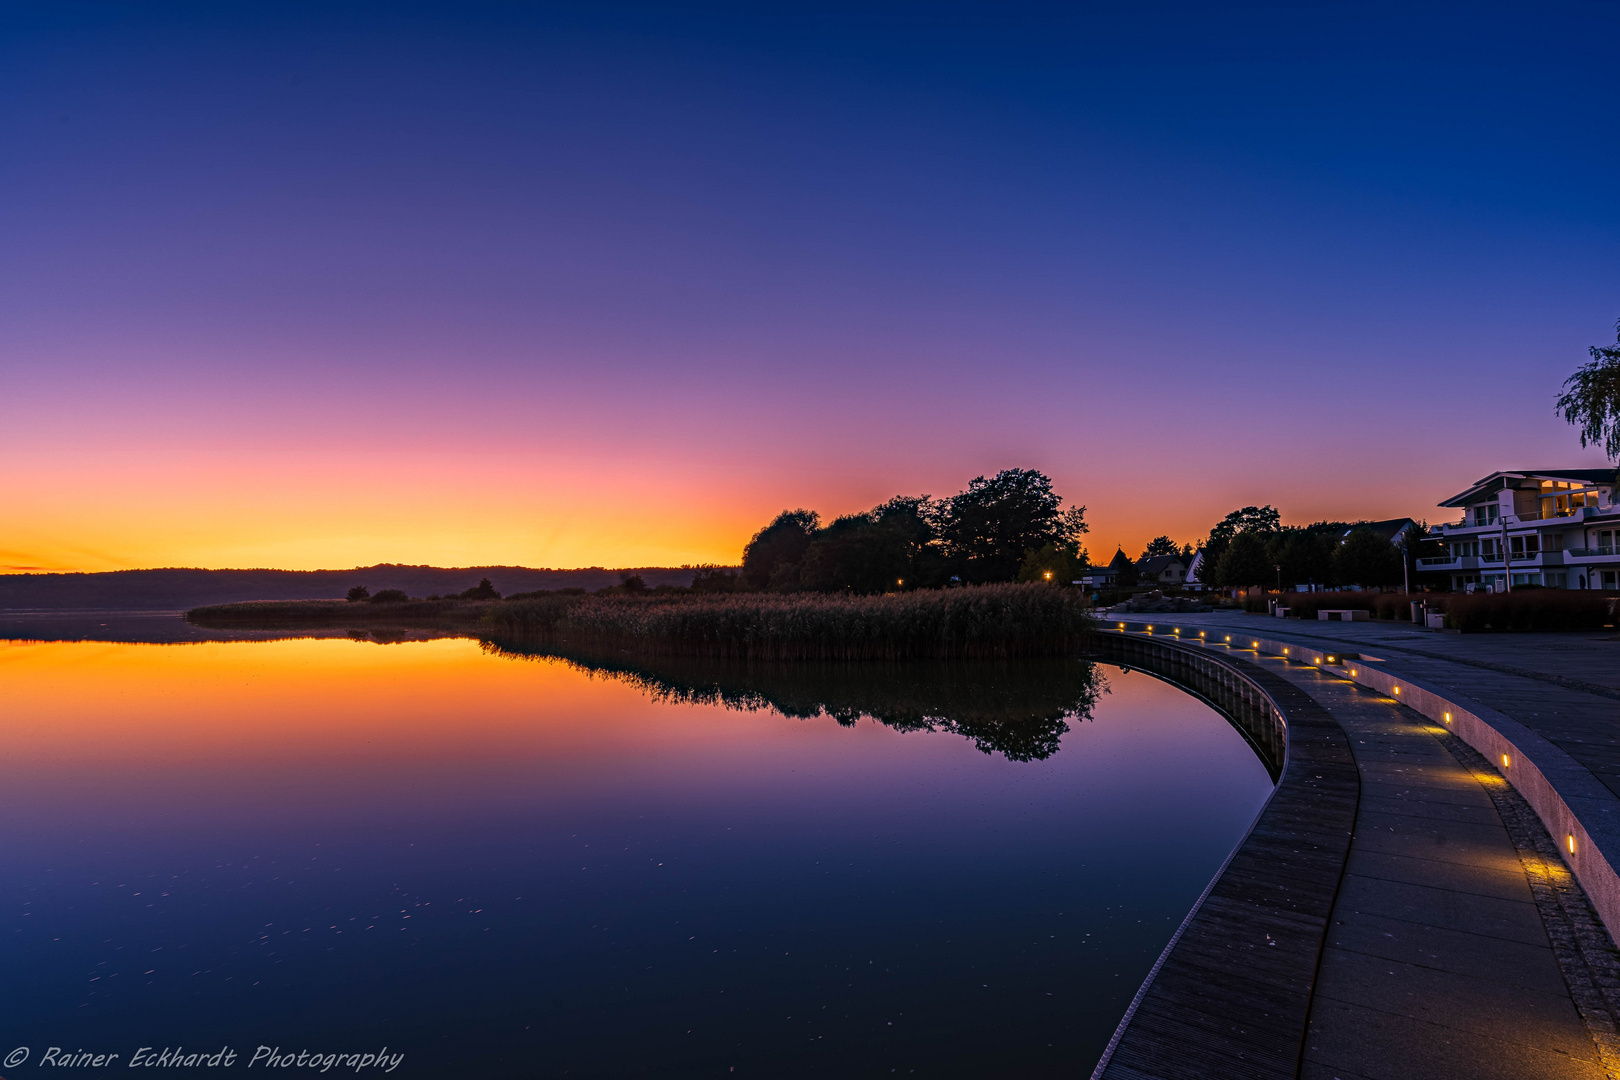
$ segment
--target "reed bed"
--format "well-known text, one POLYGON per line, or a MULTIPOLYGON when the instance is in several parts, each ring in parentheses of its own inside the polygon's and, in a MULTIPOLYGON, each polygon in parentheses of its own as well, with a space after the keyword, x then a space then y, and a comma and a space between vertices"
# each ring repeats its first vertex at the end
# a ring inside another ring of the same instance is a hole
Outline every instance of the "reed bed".
POLYGON ((589 646, 631 648, 651 655, 698 656, 757 661, 825 661, 1006 658, 1065 655, 1080 650, 1091 621, 1079 591, 1034 584, 1003 584, 869 596, 762 593, 641 598, 550 596, 492 605, 482 614, 482 628, 501 634, 589 646))

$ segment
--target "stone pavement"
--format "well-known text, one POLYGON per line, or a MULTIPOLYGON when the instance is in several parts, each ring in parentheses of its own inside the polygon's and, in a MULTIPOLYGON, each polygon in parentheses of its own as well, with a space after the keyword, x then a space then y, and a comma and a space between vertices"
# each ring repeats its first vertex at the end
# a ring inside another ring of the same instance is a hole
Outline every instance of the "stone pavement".
POLYGON ((1232 631, 1235 653, 1281 675, 1327 709, 1348 735, 1363 785, 1353 836, 1315 984, 1300 1074, 1313 1080, 1466 1077, 1620 1077, 1620 956, 1537 816, 1490 762, 1445 729, 1397 702, 1325 671, 1237 647, 1245 634, 1292 641, 1328 652, 1355 654, 1443 691, 1493 707, 1560 746, 1620 797, 1620 638, 1612 633, 1458 636, 1389 623, 1306 622, 1232 613, 1150 616, 1158 632, 1178 625, 1186 635, 1232 631))
MULTIPOLYGON (((1340 722, 1357 759, 1362 785, 1355 830, 1317 977, 1301 1074, 1311 1080, 1374 1078, 1601 1078, 1606 1075, 1597 1041, 1615 1030, 1606 1001, 1585 1002, 1597 1031, 1590 1030, 1563 972, 1589 963, 1577 945, 1562 956, 1553 944, 1575 938, 1561 909, 1544 913, 1535 896, 1522 852, 1493 797, 1513 794, 1499 775, 1458 740, 1406 707, 1318 670, 1267 657, 1259 662, 1304 688, 1340 722)), ((1542 829, 1542 849, 1555 850, 1542 829)), ((1587 913, 1585 928, 1597 926, 1595 915, 1587 913)), ((1545 856, 1531 845, 1531 860, 1545 856)))
POLYGON ((1226 613, 1136 617, 1184 627, 1268 633, 1333 651, 1348 651, 1378 658, 1407 676, 1487 705, 1513 718, 1567 752, 1620 799, 1620 634, 1613 631, 1458 635, 1424 630, 1405 623, 1371 622, 1350 623, 1280 619, 1265 616, 1226 613))

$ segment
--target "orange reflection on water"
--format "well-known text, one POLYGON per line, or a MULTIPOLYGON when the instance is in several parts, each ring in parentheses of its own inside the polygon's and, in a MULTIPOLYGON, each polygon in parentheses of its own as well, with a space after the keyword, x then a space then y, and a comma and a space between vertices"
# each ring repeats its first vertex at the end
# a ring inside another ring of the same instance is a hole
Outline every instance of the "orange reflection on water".
POLYGON ((0 643, 0 684, 4 684, 7 740, 0 773, 18 799, 25 788, 53 803, 56 796, 145 803, 199 796, 316 812, 317 807, 534 796, 586 789, 611 774, 616 785, 697 788, 721 776, 746 783, 757 767, 787 761, 808 764, 847 752, 850 742, 901 737, 869 723, 855 731, 702 705, 656 703, 628 684, 586 673, 559 661, 515 661, 485 654, 473 640, 453 639, 386 645, 332 638, 268 642, 159 645, 95 643, 0 643))

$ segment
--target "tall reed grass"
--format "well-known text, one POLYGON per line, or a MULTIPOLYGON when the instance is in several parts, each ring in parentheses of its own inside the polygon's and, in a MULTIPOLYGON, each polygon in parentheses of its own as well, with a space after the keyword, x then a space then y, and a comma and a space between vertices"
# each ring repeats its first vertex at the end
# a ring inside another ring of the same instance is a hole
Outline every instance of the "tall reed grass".
POLYGON ((1041 585, 1003 584, 940 590, 923 590, 879 596, 743 594, 638 598, 552 596, 489 606, 480 625, 495 633, 592 646, 625 647, 652 655, 701 656, 748 660, 791 661, 1003 658, 1065 655, 1081 649, 1090 621, 1080 592, 1041 585))

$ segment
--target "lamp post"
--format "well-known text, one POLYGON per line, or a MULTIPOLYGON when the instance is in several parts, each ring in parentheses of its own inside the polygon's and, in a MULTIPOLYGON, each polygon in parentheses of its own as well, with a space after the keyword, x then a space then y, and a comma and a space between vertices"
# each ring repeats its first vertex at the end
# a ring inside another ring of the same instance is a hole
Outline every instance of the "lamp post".
POLYGON ((1281 574, 1282 564, 1275 564, 1275 568, 1277 576, 1277 589, 1280 596, 1281 592, 1281 574))

